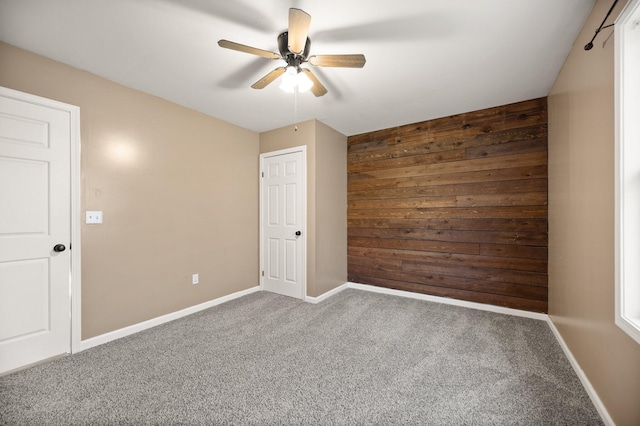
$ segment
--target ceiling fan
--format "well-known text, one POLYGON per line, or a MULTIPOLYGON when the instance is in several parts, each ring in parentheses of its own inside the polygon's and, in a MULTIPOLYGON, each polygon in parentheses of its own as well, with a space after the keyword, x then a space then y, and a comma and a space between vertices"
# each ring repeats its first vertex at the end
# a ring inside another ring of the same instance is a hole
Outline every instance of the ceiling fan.
POLYGON ((335 67, 362 68, 365 64, 366 60, 363 54, 325 55, 315 55, 309 56, 311 42, 308 36, 311 16, 301 9, 289 8, 289 23, 288 30, 280 34, 277 39, 280 54, 225 40, 217 41, 220 47, 239 51, 271 59, 282 59, 288 64, 284 67, 278 67, 267 74, 250 87, 257 89, 262 89, 283 75, 282 88, 287 91, 293 91, 297 86, 299 90, 309 89, 317 97, 325 95, 328 91, 308 68, 302 68, 301 65, 305 63, 318 67, 335 67))

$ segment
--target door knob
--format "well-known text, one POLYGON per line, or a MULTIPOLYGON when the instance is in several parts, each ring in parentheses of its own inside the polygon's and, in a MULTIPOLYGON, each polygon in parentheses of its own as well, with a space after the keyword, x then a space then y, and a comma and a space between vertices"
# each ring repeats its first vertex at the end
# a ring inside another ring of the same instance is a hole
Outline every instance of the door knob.
POLYGON ((61 252, 65 251, 66 248, 64 244, 58 244, 54 246, 53 250, 56 252, 61 252))
POLYGON ((296 236, 300 236, 301 235, 301 231, 296 231, 295 234, 296 236))

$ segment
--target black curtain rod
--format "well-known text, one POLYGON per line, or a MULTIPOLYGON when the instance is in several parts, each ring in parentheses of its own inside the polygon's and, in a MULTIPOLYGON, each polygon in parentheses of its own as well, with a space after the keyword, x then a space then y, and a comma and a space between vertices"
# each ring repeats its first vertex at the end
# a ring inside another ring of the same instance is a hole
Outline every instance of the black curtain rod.
POLYGON ((609 17, 612 11, 616 5, 618 1, 619 0, 615 0, 612 5, 601 24, 600 23, 600 27, 596 30, 594 35, 589 43, 584 46, 584 50, 591 50, 593 47, 593 42, 597 36, 598 34, 602 29, 610 27, 614 25, 615 24, 609 24, 611 25, 604 26, 604 24, 609 17))

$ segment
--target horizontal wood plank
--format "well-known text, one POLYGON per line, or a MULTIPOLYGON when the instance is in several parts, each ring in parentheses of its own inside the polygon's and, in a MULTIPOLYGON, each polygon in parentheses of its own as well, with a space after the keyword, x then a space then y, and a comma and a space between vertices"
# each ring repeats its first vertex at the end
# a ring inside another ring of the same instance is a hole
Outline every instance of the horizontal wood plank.
POLYGON ((349 209, 359 209, 420 208, 445 207, 482 207, 505 206, 543 206, 547 204, 547 193, 546 192, 533 192, 506 194, 481 194, 473 195, 467 194, 463 195, 406 197, 387 199, 355 199, 348 202, 349 209))
POLYGON ((531 192, 547 192, 548 183, 546 179, 523 179, 519 180, 496 181, 465 183, 458 184, 403 187, 388 189, 375 189, 349 192, 349 200, 353 201, 367 199, 380 199, 387 200, 399 198, 404 198, 436 196, 455 196, 461 194, 473 194, 477 195, 498 194, 526 193, 531 192))
POLYGON ((498 145, 483 146, 465 149, 465 158, 468 159, 478 158, 493 157, 534 152, 547 152, 547 138, 537 138, 539 139, 511 142, 498 145))
POLYGON ((349 262, 351 263, 373 267, 380 265, 384 268, 389 267, 379 262, 387 261, 397 270, 402 270, 402 260, 417 261, 427 264, 442 265, 456 265, 464 267, 484 267, 489 268, 543 273, 547 273, 547 259, 521 258, 511 258, 463 254, 393 249, 356 247, 348 247, 349 262))
POLYGON ((480 244, 479 254, 489 256, 497 256, 523 258, 544 259, 548 259, 548 250, 546 246, 542 247, 527 246, 511 244, 480 244))
POLYGON ((382 209, 348 209, 348 219, 371 218, 394 218, 417 219, 442 218, 547 218, 547 206, 509 206, 507 207, 487 207, 465 208, 414 208, 382 209))
POLYGON ((365 200, 354 200, 348 202, 348 208, 353 210, 360 209, 409 209, 422 208, 445 207, 455 207, 459 204, 456 196, 422 196, 424 197, 405 198, 365 200))
POLYGON ((479 254, 479 243, 468 243, 419 240, 369 238, 348 237, 348 247, 362 247, 391 248, 413 250, 455 253, 479 254))
MULTIPOLYGON (((376 140, 365 144, 355 146, 349 150, 348 157, 349 163, 355 163, 423 155, 448 151, 455 147, 455 149, 487 149, 494 146, 498 151, 503 144, 524 143, 531 141, 537 141, 546 147, 547 125, 537 125, 529 127, 511 129, 488 133, 481 132, 470 137, 463 131, 447 134, 448 139, 443 139, 434 133, 423 133, 400 136, 393 136, 387 139, 376 140)), ((510 145, 511 149, 517 145, 510 145)))
POLYGON ((463 149, 459 149, 433 153, 418 156, 406 156, 398 158, 391 158, 383 160, 369 161, 354 163, 348 163, 348 172, 358 172, 370 170, 374 166, 376 170, 387 169, 394 169, 418 165, 423 165, 440 163, 444 163, 456 160, 461 160, 466 158, 466 151, 463 149))
POLYGON ((354 265, 358 265, 380 270, 395 271, 402 271, 402 260, 387 257, 372 257, 358 256, 348 255, 348 260, 349 264, 354 265))
POLYGON ((532 166, 547 165, 547 152, 533 152, 529 153, 499 157, 482 158, 467 160, 454 161, 443 163, 423 164, 415 166, 401 167, 393 169, 378 169, 351 173, 352 178, 357 178, 359 174, 364 174, 363 178, 376 178, 380 179, 389 178, 396 178, 434 175, 461 172, 494 170, 503 168, 526 167, 532 166))
POLYGON ((547 191, 543 192, 532 192, 508 194, 469 194, 459 195, 455 197, 455 205, 458 207, 470 207, 507 206, 542 206, 547 205, 547 191))
POLYGON ((385 218, 377 219, 369 219, 352 219, 348 221, 348 228, 378 228, 401 229, 411 228, 428 229, 459 230, 513 231, 532 232, 547 232, 548 226, 546 218, 538 219, 527 218, 521 219, 512 218, 464 219, 389 219, 385 218))
POLYGON ((436 265, 429 263, 410 261, 403 261, 402 271, 426 274, 438 274, 453 277, 460 277, 488 281, 504 282, 534 286, 547 287, 547 278, 546 274, 498 269, 472 267, 468 268, 459 266, 441 265, 436 265))
POLYGON ((348 229, 348 237, 355 237, 385 239, 393 238, 398 239, 439 241, 450 242, 462 242, 496 244, 526 245, 533 246, 547 246, 547 232, 507 231, 471 231, 449 230, 433 230, 417 228, 405 228, 401 230, 390 228, 364 228, 352 227, 348 229))
POLYGON ((548 171, 546 164, 541 166, 521 167, 483 171, 451 173, 449 174, 389 178, 383 179, 373 179, 363 174, 348 174, 348 193, 365 190, 378 189, 425 187, 443 185, 461 184, 485 182, 495 182, 513 180, 546 179, 548 171))

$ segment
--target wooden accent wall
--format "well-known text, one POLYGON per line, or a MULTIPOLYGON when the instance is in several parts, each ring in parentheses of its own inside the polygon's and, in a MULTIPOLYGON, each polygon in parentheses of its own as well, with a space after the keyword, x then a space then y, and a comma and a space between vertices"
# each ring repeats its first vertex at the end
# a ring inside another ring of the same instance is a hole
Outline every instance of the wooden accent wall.
POLYGON ((539 312, 547 312, 547 99, 532 100, 348 137, 348 281, 539 312))

